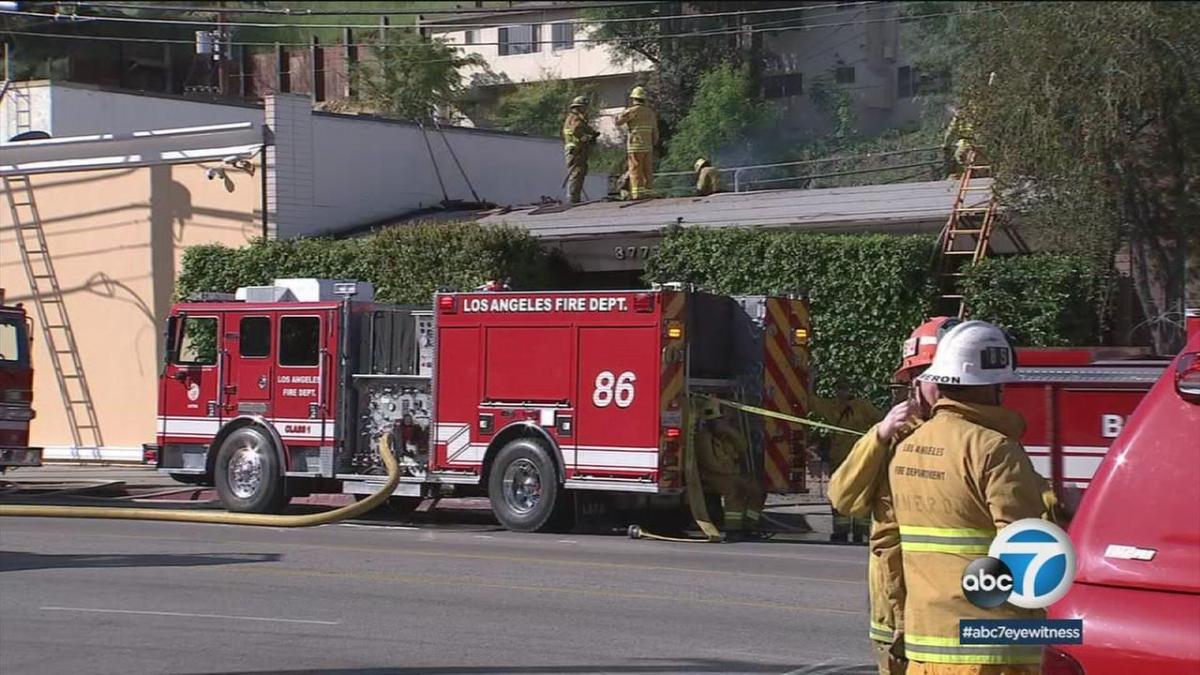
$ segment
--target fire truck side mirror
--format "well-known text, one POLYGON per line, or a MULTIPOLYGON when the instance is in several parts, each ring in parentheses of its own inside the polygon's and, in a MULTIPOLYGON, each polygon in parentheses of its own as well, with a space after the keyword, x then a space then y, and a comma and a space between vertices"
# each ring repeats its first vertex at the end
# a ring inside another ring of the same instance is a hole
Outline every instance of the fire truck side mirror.
POLYGON ((167 363, 172 363, 177 361, 178 357, 178 329, 184 315, 173 315, 168 317, 165 333, 165 358, 167 363))

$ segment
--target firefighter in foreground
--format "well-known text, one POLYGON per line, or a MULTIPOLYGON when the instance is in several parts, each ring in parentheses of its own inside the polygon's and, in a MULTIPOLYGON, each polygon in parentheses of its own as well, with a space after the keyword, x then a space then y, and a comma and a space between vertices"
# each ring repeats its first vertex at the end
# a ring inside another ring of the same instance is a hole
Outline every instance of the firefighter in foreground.
POLYGON ((748 446, 746 439, 722 413, 721 406, 711 398, 700 403, 699 416, 701 424, 695 439, 695 450, 705 493, 718 493, 723 497, 724 511, 724 527, 728 540, 733 541, 757 532, 765 499, 765 493, 760 483, 746 473, 748 446))
POLYGON ((589 156, 599 134, 589 124, 587 112, 587 99, 582 95, 573 99, 563 123, 562 130, 566 163, 569 200, 571 204, 580 203, 585 178, 588 172, 589 156))
POLYGON ((914 431, 928 416, 936 396, 936 385, 916 382, 915 378, 932 364, 939 338, 959 320, 948 317, 935 317, 916 328, 903 345, 902 362, 894 380, 906 386, 908 393, 906 400, 894 406, 881 421, 866 432, 855 444, 842 464, 830 479, 828 495, 835 511, 857 517, 870 516, 872 520, 868 565, 868 584, 871 618, 869 635, 875 651, 880 675, 902 675, 907 665, 903 656, 903 619, 904 589, 899 530, 895 521, 891 494, 886 471, 895 446, 914 431))
MULTIPOLYGON (((814 412, 831 424, 855 430, 866 430, 884 417, 868 400, 852 397, 848 382, 839 379, 836 385, 836 398, 828 399, 808 394, 805 401, 807 409, 814 412)), ((833 513, 833 531, 829 540, 836 542, 846 542, 852 535, 855 542, 862 542, 868 534, 869 522, 863 518, 852 518, 834 508, 833 513)), ((855 441, 853 437, 843 434, 836 434, 828 439, 830 471, 836 471, 844 461, 855 441)), ((811 385, 806 391, 814 391, 811 385)))
POLYGON ((694 172, 697 176, 696 193, 699 196, 707 196, 716 193, 720 191, 720 182, 719 173, 704 157, 696 160, 694 167, 694 172))
POLYGON ((908 674, 1018 675, 1040 673, 1041 647, 1023 645, 960 645, 958 622, 962 619, 1042 619, 1046 613, 1007 605, 981 610, 966 599, 961 587, 964 567, 986 553, 998 530, 1017 520, 1042 516, 1045 481, 1037 474, 1018 440, 1026 425, 1020 414, 1000 406, 1003 384, 1015 380, 1015 355, 1002 330, 984 321, 970 321, 955 326, 940 341, 931 366, 917 381, 937 385, 937 399, 929 419, 897 445, 888 473, 896 520, 899 528, 906 595, 903 617, 905 655, 909 661, 908 674))
POLYGON ((627 126, 627 156, 631 198, 635 200, 650 197, 653 169, 653 151, 658 142, 658 120, 656 112, 646 104, 646 93, 643 87, 637 86, 631 90, 629 97, 632 105, 616 117, 617 125, 627 126))

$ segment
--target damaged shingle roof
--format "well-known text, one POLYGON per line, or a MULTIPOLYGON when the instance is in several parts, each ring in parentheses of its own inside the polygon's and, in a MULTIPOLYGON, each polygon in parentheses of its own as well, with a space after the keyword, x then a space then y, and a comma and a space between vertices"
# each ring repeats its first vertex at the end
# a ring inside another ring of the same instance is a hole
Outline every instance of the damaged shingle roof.
MULTIPOLYGON (((575 206, 527 207, 481 217, 482 224, 506 224, 524 226, 537 238, 564 239, 613 234, 651 233, 678 222, 684 226, 785 228, 825 232, 877 232, 900 233, 936 231, 944 225, 954 205, 958 184, 956 180, 803 190, 780 190, 718 194, 707 197, 666 198, 634 202, 593 202, 575 206)), ((984 205, 990 193, 981 189, 970 201, 984 205)), ((991 182, 980 181, 980 188, 991 182)))

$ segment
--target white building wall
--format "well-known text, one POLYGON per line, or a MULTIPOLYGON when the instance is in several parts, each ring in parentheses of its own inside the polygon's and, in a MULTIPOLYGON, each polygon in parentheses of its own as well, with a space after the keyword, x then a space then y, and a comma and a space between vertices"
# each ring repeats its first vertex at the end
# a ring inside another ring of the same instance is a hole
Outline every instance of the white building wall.
MULTIPOLYGON (((274 134, 276 149, 269 154, 268 209, 280 238, 330 233, 339 228, 368 224, 439 204, 444 198, 438 172, 449 200, 475 201, 471 186, 480 200, 505 205, 537 203, 542 196, 560 198, 565 171, 561 144, 557 139, 519 136, 479 130, 443 127, 443 132, 407 123, 328 114, 308 114, 309 123, 302 122, 299 110, 307 110, 307 96, 278 94, 268 105, 268 126, 274 134)), ((585 190, 596 199, 607 192, 607 175, 597 174, 588 177, 585 190)))
MULTIPOLYGON (((28 92, 32 106, 32 129, 44 131, 57 138, 103 133, 119 134, 145 130, 175 128, 250 121, 260 125, 264 117, 260 106, 217 104, 201 101, 120 92, 77 84, 36 81, 15 83, 14 87, 28 92)), ((18 98, 11 90, 0 103, 0 144, 16 134, 18 98)))
MULTIPOLYGON (((546 79, 583 79, 642 72, 649 69, 649 63, 641 59, 631 62, 621 62, 608 45, 580 41, 589 37, 590 31, 585 24, 574 24, 575 44, 569 49, 553 49, 553 25, 562 22, 576 21, 580 18, 577 9, 540 10, 534 14, 498 18, 509 23, 483 26, 487 21, 480 19, 463 22, 477 25, 463 28, 433 27, 428 29, 429 34, 454 44, 467 45, 467 32, 473 34, 475 44, 466 48, 467 53, 476 53, 483 57, 494 74, 506 77, 513 83, 531 82, 546 79), (533 53, 500 55, 499 36, 501 25, 525 25, 538 24, 540 43, 533 53)), ((476 68, 464 71, 467 78, 482 70, 476 68)))

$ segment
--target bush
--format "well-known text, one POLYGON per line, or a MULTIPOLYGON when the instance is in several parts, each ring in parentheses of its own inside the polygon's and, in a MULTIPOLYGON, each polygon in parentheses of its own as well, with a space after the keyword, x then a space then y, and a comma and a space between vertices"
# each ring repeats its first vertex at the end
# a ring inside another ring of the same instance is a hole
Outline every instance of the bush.
MULTIPOLYGON (((936 293, 929 267, 935 241, 931 236, 843 235, 671 227, 647 269, 646 280, 653 282, 687 281, 716 292, 734 294, 770 294, 807 293, 811 303, 814 338, 813 358, 819 372, 818 390, 828 396, 836 379, 844 377, 880 405, 887 403, 887 384, 900 360, 899 347, 912 329, 930 315, 936 293)), ((1040 254, 987 260, 970 270, 964 282, 971 317, 994 322, 1012 331, 1020 346, 1100 345, 1100 322, 1098 314, 1108 287, 1106 275, 1082 257, 1040 254)))
POLYGON ((213 245, 191 247, 185 251, 176 291, 180 298, 199 291, 233 292, 238 286, 267 285, 275 278, 304 277, 357 279, 374 283, 379 301, 405 303, 427 303, 438 288, 471 289, 490 279, 510 277, 515 288, 538 289, 559 285, 560 261, 543 251, 536 240, 523 230, 505 227, 483 227, 473 223, 425 224, 391 228, 361 239, 304 239, 284 241, 256 241, 242 249, 213 245))
POLYGON ((1016 257, 988 259, 968 269, 963 284, 971 318, 982 318, 1008 329, 1020 345, 1046 347, 1098 344, 1112 279, 1085 256, 1054 254, 1036 254, 1016 257))
POLYGON ((667 233, 647 271, 647 280, 654 282, 684 281, 718 292, 733 294, 773 294, 806 293, 811 301, 814 338, 813 359, 820 373, 818 389, 828 396, 836 379, 843 377, 881 404, 887 400, 887 385, 899 360, 899 345, 913 327, 929 314, 933 292, 927 269, 934 241, 929 236, 837 235, 675 227, 667 233))

